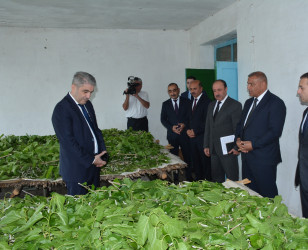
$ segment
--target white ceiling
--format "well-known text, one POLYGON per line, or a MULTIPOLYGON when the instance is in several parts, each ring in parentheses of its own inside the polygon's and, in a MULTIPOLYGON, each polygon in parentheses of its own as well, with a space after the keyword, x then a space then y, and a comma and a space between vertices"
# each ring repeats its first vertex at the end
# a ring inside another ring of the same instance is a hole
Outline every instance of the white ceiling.
POLYGON ((178 30, 188 30, 213 14, 237 1, 238 0, 0 0, 0 27, 18 27, 41 28, 82 28, 105 29, 155 29, 178 30))

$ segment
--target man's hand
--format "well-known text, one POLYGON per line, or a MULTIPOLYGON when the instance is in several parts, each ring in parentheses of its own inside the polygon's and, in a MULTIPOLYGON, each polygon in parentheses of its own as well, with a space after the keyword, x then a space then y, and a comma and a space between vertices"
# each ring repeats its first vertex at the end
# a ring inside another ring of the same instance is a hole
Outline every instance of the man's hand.
MULTIPOLYGON (((126 97, 123 104, 122 105, 123 109, 126 111, 129 107, 129 94, 126 94, 126 97)), ((124 91, 127 93, 128 89, 128 88, 124 91)))
POLYGON ((185 124, 183 123, 179 123, 178 126, 180 126, 178 129, 180 133, 182 132, 185 127, 185 124))
POLYGON ((177 134, 180 134, 179 127, 178 129, 178 125, 174 125, 172 128, 172 131, 177 134))
POLYGON ((188 131, 187 129, 187 134, 190 138, 194 138, 195 136, 195 134, 193 129, 189 129, 188 131))
POLYGON ((234 149, 231 149, 228 153, 228 154, 239 155, 240 153, 240 152, 234 149))
POLYGON ((237 138, 236 143, 237 147, 240 148, 241 144, 241 139, 239 138, 237 138))
POLYGON ((210 157, 210 152, 209 148, 204 148, 204 152, 207 157, 210 157))
MULTIPOLYGON (((247 153, 253 150, 252 143, 251 141, 240 141, 239 146, 240 144, 239 148, 239 152, 240 151, 243 153, 247 153)), ((238 143, 237 144, 238 146, 238 143)))
POLYGON ((101 156, 107 153, 107 151, 102 151, 100 154, 96 155, 95 154, 95 159, 93 163, 96 167, 101 167, 107 164, 107 163, 106 161, 102 161, 101 158, 101 156))

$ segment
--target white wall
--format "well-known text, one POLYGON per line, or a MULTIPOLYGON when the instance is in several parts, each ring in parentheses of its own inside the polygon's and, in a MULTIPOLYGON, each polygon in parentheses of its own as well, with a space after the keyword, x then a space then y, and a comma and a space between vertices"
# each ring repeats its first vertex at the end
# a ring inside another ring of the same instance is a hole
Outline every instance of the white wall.
POLYGON ((124 99, 123 92, 127 85, 127 77, 131 75, 140 76, 143 80, 143 89, 149 93, 151 106, 149 110, 149 123, 150 131, 162 144, 166 144, 166 131, 160 122, 161 103, 168 98, 167 91, 167 85, 171 82, 177 82, 183 90, 185 86, 185 68, 189 66, 189 33, 185 31, 157 31, 135 30, 94 30, 72 29, 67 30, 53 29, 38 29, 0 28, 0 74, 1 78, 0 119, 0 134, 13 134, 17 135, 32 134, 44 135, 54 133, 51 121, 52 112, 56 103, 65 96, 70 89, 73 74, 77 71, 87 71, 96 77, 98 88, 93 99, 100 129, 113 128, 126 129, 126 120, 122 105, 124 99))
POLYGON ((306 33, 308 25, 307 13, 308 5, 308 1, 302 0, 274 0, 270 1, 262 0, 246 0, 244 1, 239 1, 196 26, 191 30, 192 52, 192 67, 203 67, 204 61, 203 54, 199 53, 200 49, 200 45, 214 41, 230 33, 237 33, 238 51, 239 95, 239 99, 243 104, 248 97, 246 89, 247 75, 253 71, 260 70, 267 74, 269 83, 269 89, 284 100, 287 107, 287 115, 283 133, 280 141, 283 161, 278 167, 278 171, 277 180, 279 192, 282 196, 291 213, 301 216, 299 192, 294 189, 294 178, 297 161, 298 139, 298 130, 302 115, 305 106, 300 105, 296 93, 300 75, 308 71, 307 63, 308 45, 308 37, 306 33))
POLYGON ((101 128, 115 128, 126 129, 126 120, 121 106, 124 99, 122 93, 126 86, 127 75, 136 75, 144 80, 144 90, 149 92, 151 104, 149 111, 150 132, 165 145, 166 130, 162 127, 159 118, 162 101, 168 98, 166 87, 169 82, 177 82, 184 91, 185 68, 214 68, 212 42, 236 33, 238 40, 239 98, 242 103, 249 97, 246 91, 247 76, 251 71, 262 70, 267 74, 269 81, 269 89, 285 101, 287 108, 286 122, 281 140, 281 147, 283 160, 278 169, 278 189, 291 213, 301 216, 299 194, 294 188, 293 182, 297 160, 298 139, 297 135, 302 113, 305 107, 300 105, 296 94, 299 76, 308 71, 307 64, 308 37, 306 33, 308 22, 306 11, 308 7, 308 1, 304 0, 238 0, 236 3, 207 19, 189 31, 102 30, 82 30, 32 29, 0 28, 0 83, 1 87, 0 110, 0 134, 54 134, 50 119, 55 104, 69 91, 72 77, 75 72, 80 70, 90 72, 97 78, 98 90, 93 100, 97 114, 98 122, 101 128))

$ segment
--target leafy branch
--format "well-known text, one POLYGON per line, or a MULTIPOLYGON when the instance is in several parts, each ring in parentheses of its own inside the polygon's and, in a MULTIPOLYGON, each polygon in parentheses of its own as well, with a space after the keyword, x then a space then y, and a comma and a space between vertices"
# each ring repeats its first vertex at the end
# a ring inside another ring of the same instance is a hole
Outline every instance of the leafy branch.
MULTIPOLYGON (((34 135, 18 136, 11 135, 4 137, 3 134, 0 138, 0 180, 6 180, 15 178, 44 179, 55 179, 59 178, 59 143, 55 135, 43 136, 34 135)), ((167 155, 161 152, 162 146, 155 143, 152 135, 146 132, 127 130, 123 131, 115 129, 107 129, 102 131, 107 149, 110 155, 110 160, 108 165, 101 169, 101 174, 105 175, 110 174, 120 174, 124 172, 132 172, 138 169, 145 169, 154 168, 169 161, 167 155)))
POLYGON ((308 220, 291 217, 280 196, 276 196, 274 199, 254 197, 248 195, 246 191, 238 189, 224 189, 221 184, 206 182, 187 182, 178 186, 160 180, 145 182, 140 180, 134 181, 125 179, 121 181, 114 179, 111 186, 91 191, 87 195, 78 197, 65 196, 55 193, 49 198, 27 196, 23 199, 17 198, 0 200, 0 247, 6 249, 59 249, 68 247, 82 249, 250 249, 308 249, 308 220))

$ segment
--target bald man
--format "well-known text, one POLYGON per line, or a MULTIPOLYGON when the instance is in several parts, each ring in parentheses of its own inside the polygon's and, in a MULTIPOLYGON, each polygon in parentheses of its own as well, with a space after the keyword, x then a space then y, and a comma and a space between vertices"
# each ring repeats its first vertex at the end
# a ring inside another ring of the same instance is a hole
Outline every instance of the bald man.
POLYGON ((270 92, 267 87, 268 85, 266 75, 262 72, 259 71, 249 74, 247 84, 247 89, 251 98, 246 101, 243 110, 240 121, 237 127, 236 136, 236 143, 238 148, 242 153, 242 177, 250 179, 251 183, 247 186, 263 196, 272 198, 278 194, 278 190, 276 184, 277 166, 282 160, 280 150, 279 139, 282 133, 286 115, 286 107, 283 101, 278 97, 270 92))

